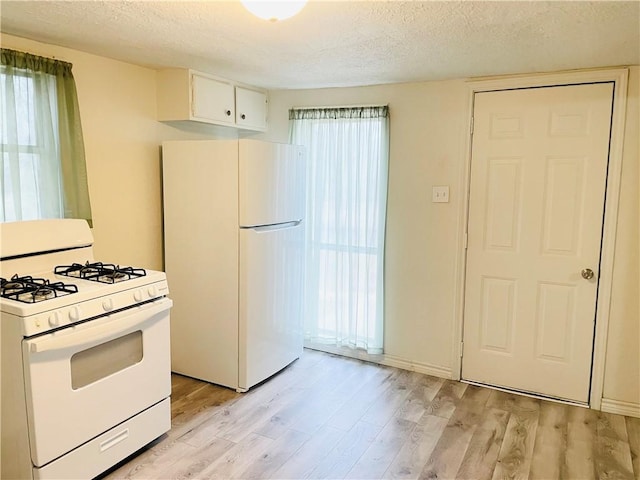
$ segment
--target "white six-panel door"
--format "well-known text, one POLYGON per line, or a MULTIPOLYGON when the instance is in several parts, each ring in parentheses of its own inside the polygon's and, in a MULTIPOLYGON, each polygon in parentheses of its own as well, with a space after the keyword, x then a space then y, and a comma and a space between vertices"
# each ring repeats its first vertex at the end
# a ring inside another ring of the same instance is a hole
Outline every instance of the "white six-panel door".
POLYGON ((462 376, 465 380, 585 403, 589 397, 598 273, 601 244, 613 90, 613 82, 475 93, 469 208, 467 264, 465 292, 462 376))

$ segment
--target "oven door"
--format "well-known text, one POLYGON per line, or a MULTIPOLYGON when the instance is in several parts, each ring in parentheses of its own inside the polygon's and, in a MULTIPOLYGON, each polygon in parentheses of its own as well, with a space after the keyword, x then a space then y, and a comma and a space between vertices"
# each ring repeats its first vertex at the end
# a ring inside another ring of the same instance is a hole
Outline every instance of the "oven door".
POLYGON ((172 302, 166 298, 161 299, 45 335, 23 340, 23 355, 30 445, 33 464, 40 467, 155 404, 170 395, 170 353, 169 312, 172 302))

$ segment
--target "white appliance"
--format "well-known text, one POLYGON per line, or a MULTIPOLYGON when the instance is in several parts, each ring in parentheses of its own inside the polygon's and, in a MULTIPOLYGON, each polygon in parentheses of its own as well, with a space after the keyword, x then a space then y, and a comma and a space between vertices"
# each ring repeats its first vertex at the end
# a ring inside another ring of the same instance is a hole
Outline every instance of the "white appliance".
POLYGON ((172 286, 172 371, 235 389, 243 392, 276 373, 300 356, 303 347, 302 318, 305 188, 305 164, 301 147, 243 139, 206 141, 172 141, 163 143, 163 158, 165 265, 168 278, 172 286))
POLYGON ((93 259, 92 234, 85 220, 58 219, 0 224, 0 306, 2 389, 2 478, 65 479, 85 479, 95 477, 170 429, 170 350, 168 286, 163 272, 99 263, 93 259))

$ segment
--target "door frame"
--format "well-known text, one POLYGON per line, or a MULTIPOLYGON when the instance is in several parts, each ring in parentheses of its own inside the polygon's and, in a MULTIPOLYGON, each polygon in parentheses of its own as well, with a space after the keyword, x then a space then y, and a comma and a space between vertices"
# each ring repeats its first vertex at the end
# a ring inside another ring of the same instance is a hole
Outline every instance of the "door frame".
POLYGON ((601 250, 600 276, 598 286, 589 403, 590 408, 600 410, 602 399, 613 271, 622 166, 622 160, 627 98, 627 87, 629 70, 625 68, 612 68, 540 74, 471 79, 467 81, 468 103, 468 128, 466 138, 466 159, 460 172, 459 185, 462 199, 459 205, 458 243, 456 263, 455 296, 456 300, 453 338, 452 379, 461 380, 466 268, 466 254, 470 180, 474 102, 475 93, 490 91, 607 82, 614 82, 613 105, 610 139, 609 157, 601 250))

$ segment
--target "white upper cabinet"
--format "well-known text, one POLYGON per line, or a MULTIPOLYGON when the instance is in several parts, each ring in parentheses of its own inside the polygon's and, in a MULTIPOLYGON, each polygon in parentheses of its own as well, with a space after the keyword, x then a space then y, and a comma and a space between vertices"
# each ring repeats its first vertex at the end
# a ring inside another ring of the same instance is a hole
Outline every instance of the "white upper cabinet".
POLYGON ((236 123, 243 128, 259 130, 266 130, 267 126, 267 97, 264 92, 237 86, 235 88, 236 123))
POLYGON ((194 120, 225 124, 233 124, 235 120, 234 87, 231 83, 222 81, 198 74, 192 72, 191 79, 191 84, 192 88, 191 95, 192 116, 194 120))
POLYGON ((250 130, 265 131, 267 127, 267 96, 266 92, 256 89, 236 85, 230 81, 199 72, 187 69, 167 69, 158 71, 157 103, 158 107, 158 121, 177 121, 188 120, 227 126, 250 130))

